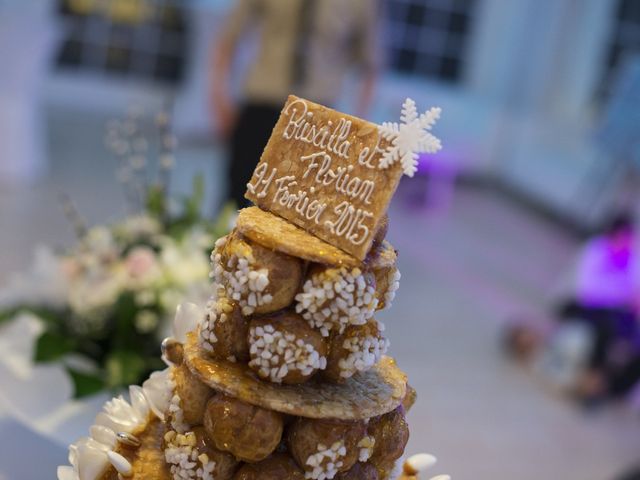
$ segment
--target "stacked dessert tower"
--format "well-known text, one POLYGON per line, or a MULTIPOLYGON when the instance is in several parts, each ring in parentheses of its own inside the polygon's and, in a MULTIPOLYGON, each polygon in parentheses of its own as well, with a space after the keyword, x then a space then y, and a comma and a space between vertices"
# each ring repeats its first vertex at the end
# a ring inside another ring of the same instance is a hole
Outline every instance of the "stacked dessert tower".
MULTIPOLYGON (((204 310, 189 303, 178 308, 173 336, 163 342, 163 357, 169 368, 155 374, 141 387, 130 387, 130 404, 120 397, 108 402, 87 437, 70 447, 70 467, 59 467, 58 475, 61 480, 83 480, 128 478, 145 479, 273 480, 282 479, 385 479, 397 477, 396 464, 403 454, 409 435, 405 414, 416 398, 393 359, 385 355, 389 345, 376 312, 390 307, 399 283, 396 251, 385 239, 389 222, 385 211, 403 173, 415 172, 417 149, 434 152, 440 144, 428 131, 440 112, 435 108, 419 116, 410 99, 403 105, 402 124, 375 125, 293 96, 287 102, 247 189, 247 197, 257 205, 240 211, 234 230, 217 242, 211 256, 214 294, 204 310)), ((405 476, 417 475, 417 466, 405 466, 405 476)), ((431 457, 420 457, 413 464, 428 465, 431 457)))

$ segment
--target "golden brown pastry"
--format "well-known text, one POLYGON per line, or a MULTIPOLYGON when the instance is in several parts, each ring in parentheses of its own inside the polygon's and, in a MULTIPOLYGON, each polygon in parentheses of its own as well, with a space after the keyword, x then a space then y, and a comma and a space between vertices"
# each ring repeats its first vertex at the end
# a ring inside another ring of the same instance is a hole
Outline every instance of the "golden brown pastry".
POLYGON ((204 417, 204 426, 208 436, 218 449, 232 453, 237 459, 248 462, 258 462, 269 456, 276 448, 281 440, 283 428, 283 419, 281 414, 245 403, 225 395, 219 394, 210 399, 207 405, 204 417))
POLYGON ((389 218, 388 214, 384 214, 381 218, 378 224, 372 243, 372 250, 378 246, 382 244, 385 239, 388 232, 389 226, 389 218))
POLYGON ((406 387, 406 393, 402 403, 405 413, 409 412, 415 403, 417 399, 417 393, 415 389, 411 385, 407 384, 406 387))
POLYGON ((399 287, 399 283, 401 276, 397 266, 397 252, 389 242, 384 241, 372 248, 365 261, 366 269, 372 271, 375 277, 376 287, 375 297, 378 301, 376 309, 381 310, 390 308, 399 287))
POLYGON ((248 320, 242 315, 240 306, 235 302, 227 298, 222 297, 215 301, 210 301, 207 305, 205 317, 199 332, 201 346, 215 358, 224 359, 235 362, 246 362, 249 358, 249 347, 247 339, 248 333, 248 320))
POLYGON ((327 344, 319 332, 310 327, 304 319, 294 312, 283 312, 272 316, 253 319, 250 323, 249 334, 250 361, 249 366, 262 378, 275 383, 297 384, 305 382, 319 370, 326 367, 327 344))
POLYGON ((175 385, 174 392, 174 398, 170 406, 174 420, 179 424, 183 422, 189 425, 196 425, 201 423, 207 402, 213 394, 213 390, 199 380, 188 368, 186 363, 172 369, 173 380, 175 385))
POLYGON ((377 464, 372 464, 376 469, 378 474, 378 478, 382 480, 382 479, 387 480, 395 478, 395 472, 397 471, 396 466, 396 461, 390 461, 385 463, 377 464))
POLYGON ((381 310, 389 308, 395 298, 396 292, 399 288, 399 283, 401 276, 399 271, 394 265, 376 270, 374 272, 376 283, 376 297, 378 300, 377 310, 381 310))
POLYGON ((304 480, 305 476, 303 471, 296 463, 291 456, 285 453, 275 453, 266 459, 260 462, 253 464, 244 464, 236 474, 233 480, 304 480))
POLYGON ((302 279, 303 269, 302 260, 266 248, 241 236, 235 229, 231 234, 218 240, 212 256, 213 260, 213 273, 215 281, 222 290, 222 295, 239 303, 243 315, 271 313, 289 306, 293 301, 302 279))
POLYGON ((388 347, 388 341, 382 336, 380 324, 374 318, 363 325, 354 325, 347 327, 343 333, 331 338, 326 370, 322 374, 328 379, 334 382, 343 382, 359 371, 366 371, 378 362, 388 347))
POLYGON ((310 268, 301 292, 296 297, 296 312, 301 314, 310 325, 320 330, 323 336, 329 336, 331 332, 342 333, 347 326, 364 324, 374 314, 378 301, 375 295, 375 278, 373 273, 356 268, 350 269, 344 267, 338 268, 325 266, 316 264, 310 268))
MULTIPOLYGON (((170 466, 166 462, 163 445, 166 425, 157 418, 153 418, 145 427, 143 430, 135 432, 135 438, 139 441, 140 445, 129 445, 122 443, 118 444, 115 451, 125 459, 131 467, 130 472, 130 478, 133 480, 141 480, 151 478, 155 480, 172 480, 170 466)), ((111 466, 106 469, 101 476, 97 477, 100 480, 119 480, 121 477, 116 469, 111 466)))
POLYGON ((196 449, 198 453, 198 459, 201 455, 206 454, 208 460, 215 462, 215 469, 211 472, 214 479, 219 480, 228 480, 232 478, 239 464, 233 455, 215 448, 213 442, 209 439, 203 426, 198 426, 193 429, 196 439, 196 449))
POLYGON ((332 478, 339 472, 344 472, 348 470, 358 461, 359 453, 358 444, 365 435, 366 428, 364 422, 343 422, 335 420, 323 420, 298 418, 289 429, 287 438, 290 451, 299 466, 305 470, 307 478, 332 478))
POLYGON ((400 406, 394 410, 381 416, 373 418, 369 421, 368 428, 368 434, 374 438, 375 442, 372 454, 370 460, 375 466, 387 468, 389 464, 392 464, 401 457, 409 438, 409 429, 405 418, 403 406, 400 406))

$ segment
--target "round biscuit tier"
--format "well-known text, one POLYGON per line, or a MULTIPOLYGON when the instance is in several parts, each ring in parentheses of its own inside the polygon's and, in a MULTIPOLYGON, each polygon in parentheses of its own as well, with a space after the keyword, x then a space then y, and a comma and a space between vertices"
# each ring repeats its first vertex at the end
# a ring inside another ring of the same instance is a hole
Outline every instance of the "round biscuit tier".
POLYGON ((406 374, 398 368, 393 358, 385 356, 376 365, 366 372, 359 372, 342 384, 317 381, 312 381, 297 385, 276 384, 262 380, 246 365, 211 358, 198 344, 197 335, 191 332, 184 349, 184 358, 190 370, 204 383, 214 389, 245 402, 264 408, 290 415, 317 419, 328 418, 344 420, 360 420, 382 415, 394 409, 400 405, 405 396, 407 379, 406 374))

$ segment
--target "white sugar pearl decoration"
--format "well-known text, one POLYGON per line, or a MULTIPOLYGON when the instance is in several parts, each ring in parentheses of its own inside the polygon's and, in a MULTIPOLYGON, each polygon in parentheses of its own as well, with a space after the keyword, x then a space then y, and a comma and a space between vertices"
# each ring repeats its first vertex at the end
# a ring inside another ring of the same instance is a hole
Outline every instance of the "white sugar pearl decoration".
POLYGON ((194 432, 189 432, 182 434, 170 430, 165 435, 165 460, 170 466, 170 470, 172 477, 176 480, 201 479, 204 480, 215 480, 212 473, 216 466, 215 462, 209 459, 208 455, 204 454, 198 455, 198 451, 196 447, 196 438, 194 432))
POLYGON ((302 291, 295 297, 296 303, 296 312, 302 315, 312 328, 318 329, 327 338, 332 330, 337 330, 341 334, 348 325, 362 325, 373 316, 378 303, 373 286, 367 284, 362 271, 358 268, 348 269, 343 267, 339 269, 329 269, 313 275, 304 283, 302 291))
POLYGON ((305 469, 305 478, 317 480, 333 479, 340 469, 345 463, 340 459, 346 456, 346 447, 342 441, 338 441, 329 447, 322 444, 317 444, 317 453, 310 455, 307 459, 305 463, 308 468, 305 469))
MULTIPOLYGON (((340 376, 344 378, 349 378, 359 371, 365 371, 375 365, 386 352, 389 346, 389 341, 385 338, 374 336, 368 336, 364 337, 355 337, 347 339, 343 342, 342 347, 350 353, 338 361, 340 369, 340 376)), ((383 327, 378 329, 382 331, 383 327)))
POLYGON ((227 237, 223 237, 216 242, 215 247, 211 255, 212 269, 210 275, 213 279, 219 296, 226 296, 231 299, 237 301, 241 308, 242 314, 246 316, 253 314, 256 307, 272 303, 273 298, 271 294, 265 293, 269 283, 269 272, 267 268, 255 269, 255 260, 251 254, 244 256, 237 254, 232 255, 224 266, 220 250, 226 245, 227 237))
POLYGON ((326 368, 326 357, 320 355, 311 344, 305 342, 291 333, 278 331, 271 324, 251 328, 249 336, 250 352, 252 359, 249 363, 250 367, 257 369, 258 375, 275 383, 281 383, 290 371, 298 371, 305 376, 309 376, 316 370, 326 368))

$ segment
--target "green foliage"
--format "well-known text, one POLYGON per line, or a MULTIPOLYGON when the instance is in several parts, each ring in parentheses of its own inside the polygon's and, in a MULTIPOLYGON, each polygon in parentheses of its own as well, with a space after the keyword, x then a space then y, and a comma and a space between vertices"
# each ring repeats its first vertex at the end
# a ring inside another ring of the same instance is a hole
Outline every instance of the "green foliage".
POLYGON ((9 309, 0 311, 0 325, 10 320, 16 316, 19 313, 20 309, 18 308, 11 308, 9 309))
POLYGON ((194 176, 192 183, 192 188, 191 195, 181 197, 181 212, 166 225, 169 235, 176 239, 180 239, 189 231, 199 224, 204 223, 202 215, 202 205, 204 200, 205 186, 203 174, 199 174, 194 176))
POLYGON ((117 300, 113 310, 113 330, 111 333, 111 345, 115 348, 128 348, 135 349, 138 345, 137 337, 135 326, 135 317, 138 311, 134 296, 131 292, 124 292, 117 300))
POLYGON ((204 178, 202 174, 194 176, 192 183, 192 195, 183 199, 183 218, 191 224, 195 224, 201 220, 201 210, 204 199, 205 187, 204 178))
POLYGON ((101 391, 105 388, 105 384, 103 380, 100 376, 85 373, 69 368, 67 370, 74 384, 74 398, 83 398, 97 393, 101 391))
POLYGON ((65 355, 74 351, 77 341, 76 339, 51 331, 44 331, 37 340, 36 345, 34 359, 37 362, 49 362, 61 359, 65 355))
POLYGON ((107 356, 105 364, 106 386, 109 388, 115 388, 133 384, 139 383, 142 376, 146 369, 145 357, 140 353, 133 351, 113 351, 107 356))
POLYGON ((148 213, 162 221, 166 217, 167 209, 167 204, 165 192, 161 185, 152 185, 147 190, 145 206, 148 213))
MULTIPOLYGON (((141 332, 136 327, 136 319, 141 312, 149 311, 165 319, 167 315, 159 300, 163 288, 171 288, 161 284, 155 285, 152 300, 146 300, 143 305, 136 302, 136 292, 128 290, 122 291, 115 302, 99 312, 99 322, 92 323, 91 319, 79 317, 69 306, 59 310, 46 305, 17 305, 5 310, 0 310, 0 326, 22 312, 30 313, 41 319, 45 330, 36 341, 34 352, 34 362, 65 362, 65 357, 71 355, 84 357, 95 364, 97 370, 89 372, 69 367, 65 367, 74 385, 76 399, 91 395, 106 389, 118 389, 133 384, 140 384, 151 371, 163 368, 157 331, 141 332), (78 332, 78 326, 85 326, 87 331, 78 332)), ((163 185, 154 185, 147 188, 145 195, 145 212, 159 221, 163 227, 161 233, 141 234, 135 238, 114 226, 112 234, 117 243, 116 255, 122 259, 136 246, 146 246, 159 254, 169 237, 179 242, 186 235, 195 230, 209 234, 215 239, 228 233, 230 221, 237 210, 235 204, 226 204, 215 222, 204 219, 202 210, 205 194, 205 184, 203 175, 196 175, 193 179, 192 189, 189 195, 178 198, 178 210, 173 212, 169 207, 170 197, 163 185)))
POLYGON ((20 305, 4 310, 0 310, 0 325, 5 322, 10 320, 21 313, 29 313, 41 319, 45 323, 49 325, 59 325, 64 322, 64 320, 68 314, 68 312, 62 312, 39 306, 20 305))
POLYGON ((211 224, 210 233, 216 238, 220 238, 228 233, 232 217, 236 214, 238 210, 237 206, 234 201, 230 201, 225 203, 223 207, 215 221, 211 224))

